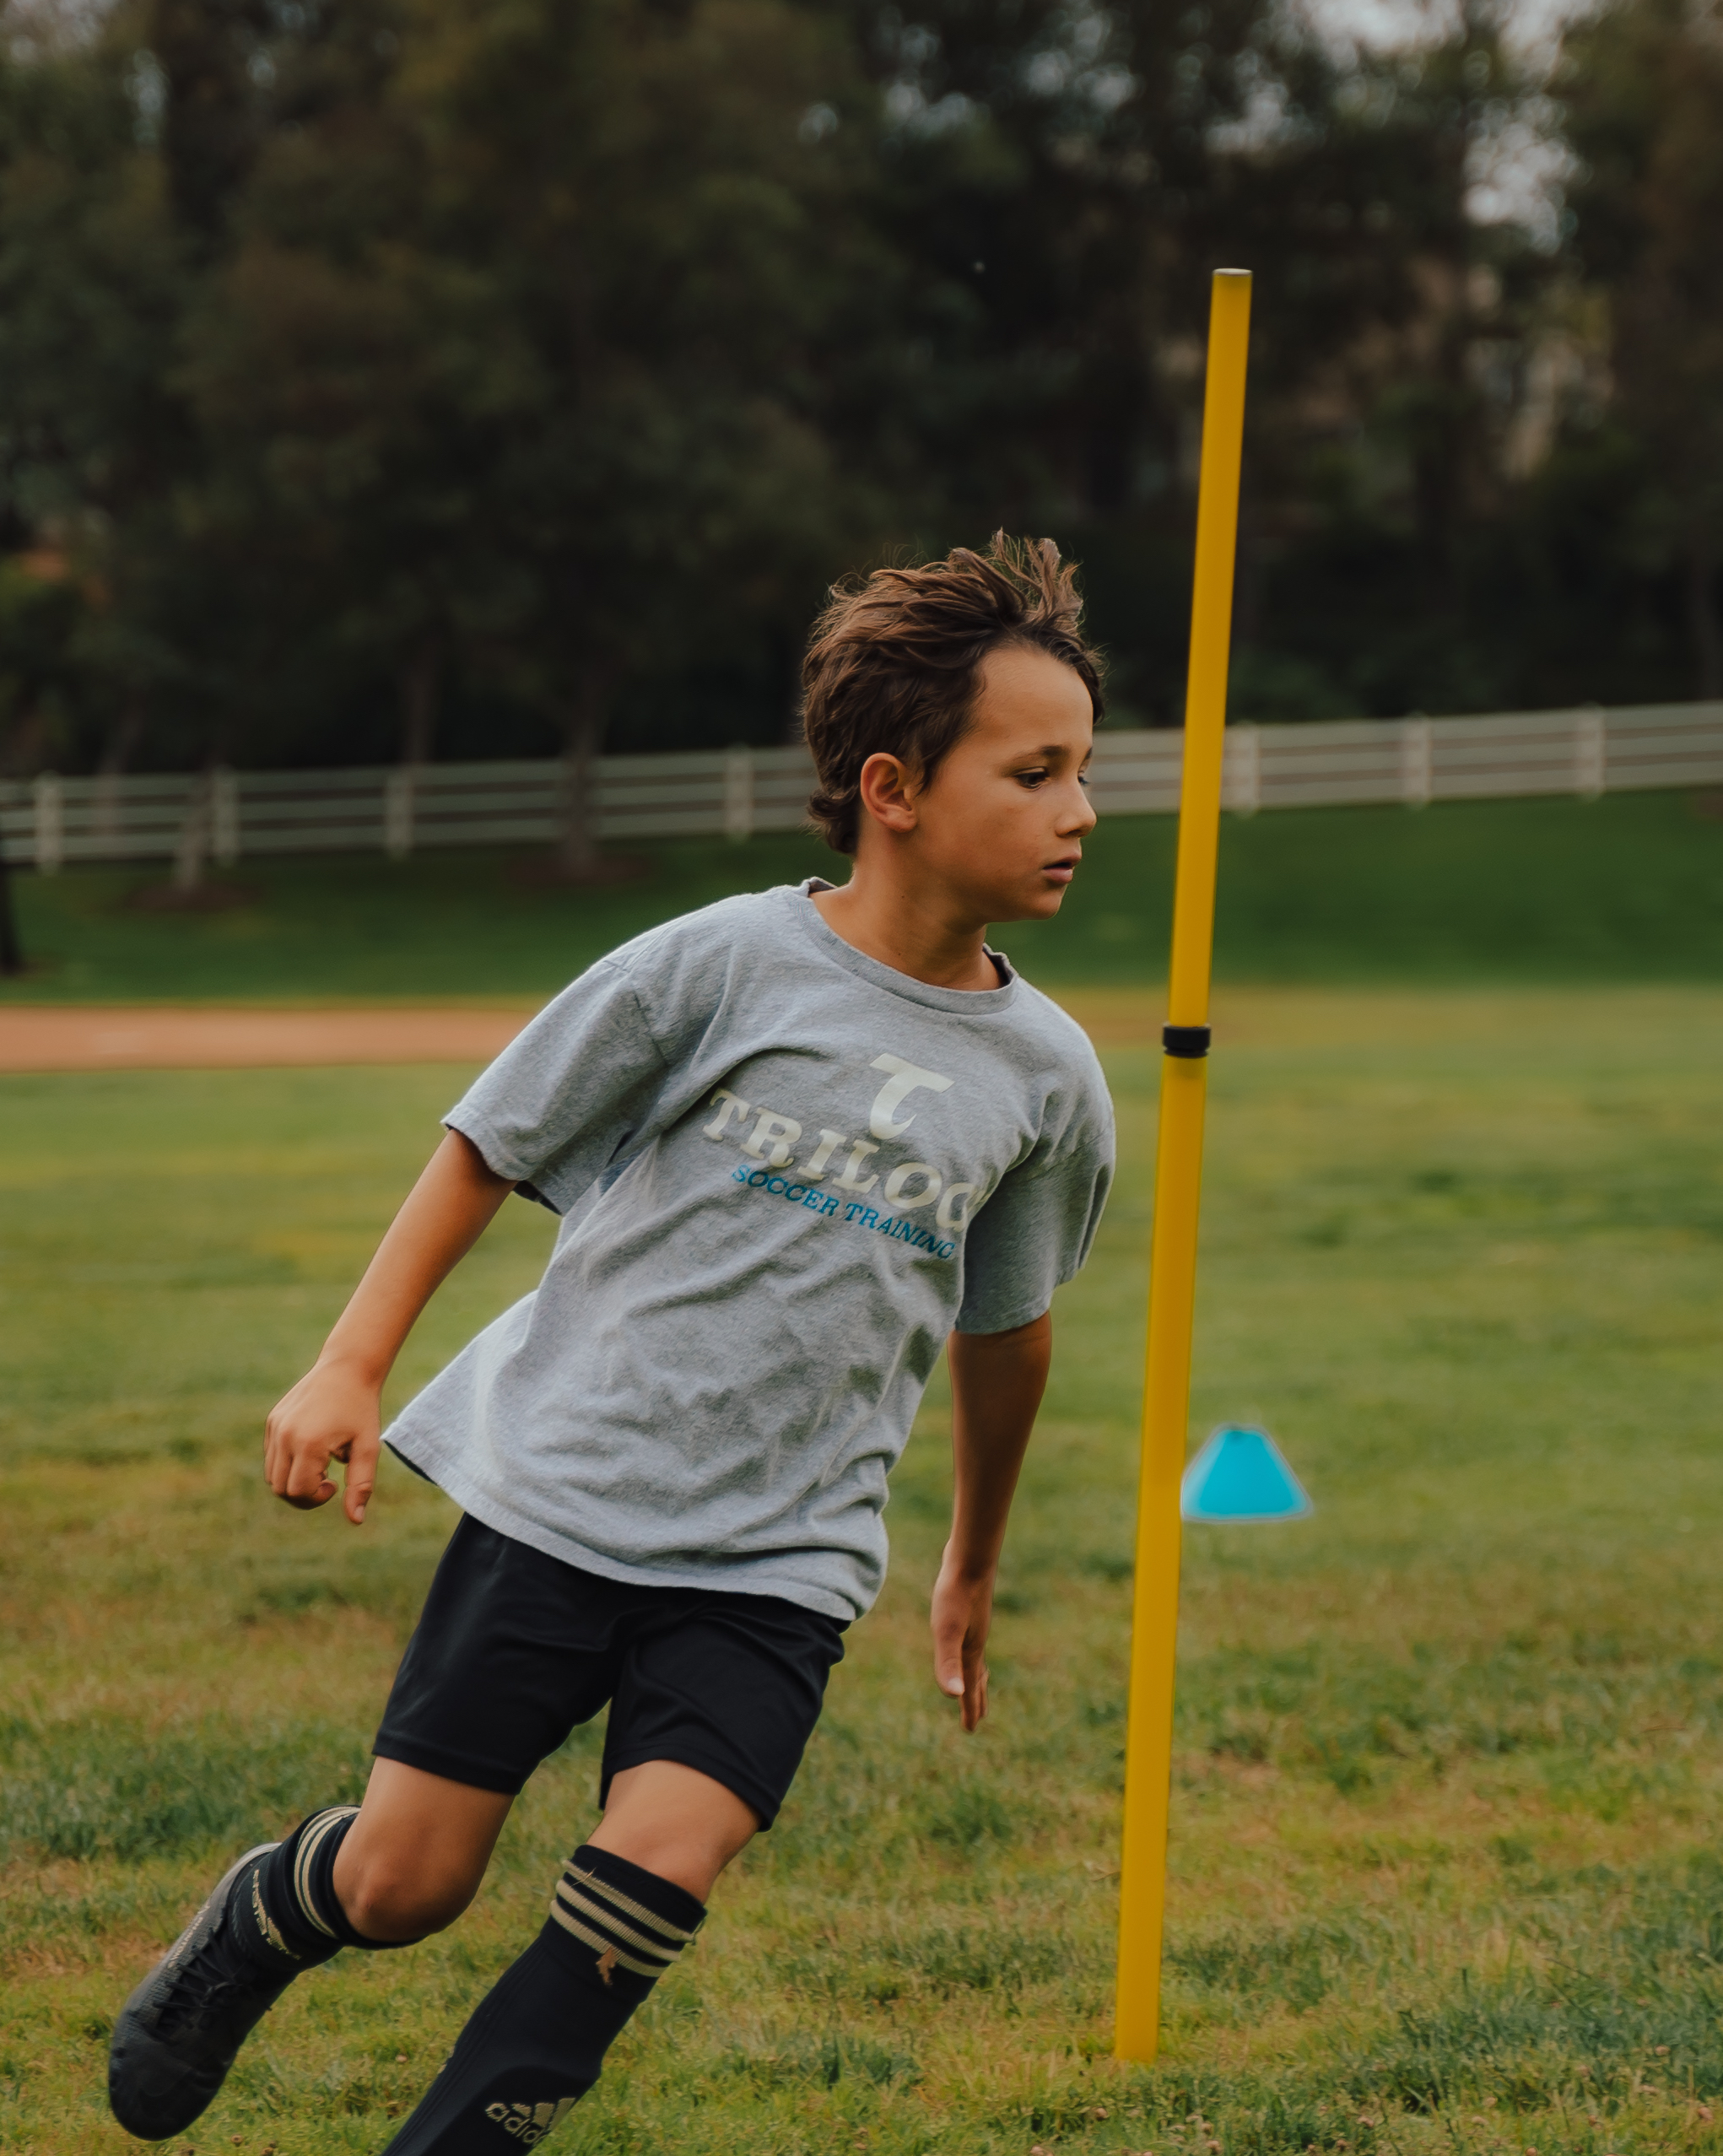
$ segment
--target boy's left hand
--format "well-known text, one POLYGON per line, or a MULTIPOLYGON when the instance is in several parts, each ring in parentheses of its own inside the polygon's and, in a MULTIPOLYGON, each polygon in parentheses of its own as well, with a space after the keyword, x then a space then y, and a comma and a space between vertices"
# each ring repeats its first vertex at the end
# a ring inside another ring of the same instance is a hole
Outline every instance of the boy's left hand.
POLYGON ((980 1576, 958 1569, 948 1551, 933 1591, 931 1613, 936 1680, 947 1696, 962 1699, 962 1723, 966 1732, 976 1731, 986 1713, 988 1678, 984 1651, 990 1630, 996 1572, 991 1568, 980 1576))

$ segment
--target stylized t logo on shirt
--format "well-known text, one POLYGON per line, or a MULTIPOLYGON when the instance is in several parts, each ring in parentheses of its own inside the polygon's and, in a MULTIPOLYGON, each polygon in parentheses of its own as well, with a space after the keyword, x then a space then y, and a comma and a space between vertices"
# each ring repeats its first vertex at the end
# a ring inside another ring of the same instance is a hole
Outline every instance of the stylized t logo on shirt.
POLYGON ((951 1088, 953 1078, 918 1067, 901 1058, 884 1053, 873 1059, 871 1068, 892 1074, 877 1095, 870 1114, 869 1128, 873 1137, 883 1141, 903 1133, 915 1120, 913 1113, 899 1121, 894 1120, 895 1112, 912 1091, 922 1088, 941 1092, 951 1088))

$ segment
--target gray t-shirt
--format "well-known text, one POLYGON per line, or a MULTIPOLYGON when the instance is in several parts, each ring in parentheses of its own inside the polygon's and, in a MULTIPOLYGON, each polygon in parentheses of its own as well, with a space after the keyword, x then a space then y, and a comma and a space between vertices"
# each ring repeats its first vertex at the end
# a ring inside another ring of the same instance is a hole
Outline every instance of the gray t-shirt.
POLYGON ((617 1581, 766 1593, 847 1620, 869 1607, 885 1575, 885 1485, 948 1331, 1001 1332, 1036 1319, 1088 1254, 1111 1173, 1111 1106, 1094 1051, 1076 1023, 1002 964, 1002 986, 974 993, 928 986, 872 960, 832 932, 809 897, 817 883, 726 900, 645 933, 592 966, 532 1022, 446 1117, 502 1176, 527 1183, 564 1218, 541 1286, 494 1321, 403 1410, 387 1442, 482 1522, 551 1555, 617 1581))

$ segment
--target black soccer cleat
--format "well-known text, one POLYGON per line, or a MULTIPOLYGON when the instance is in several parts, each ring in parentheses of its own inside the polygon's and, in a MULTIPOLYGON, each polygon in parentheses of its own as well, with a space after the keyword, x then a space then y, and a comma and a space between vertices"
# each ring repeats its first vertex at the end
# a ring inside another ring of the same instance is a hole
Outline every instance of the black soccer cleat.
POLYGON ((265 1945, 246 1951, 230 1918, 230 1904, 236 1890, 254 1891, 259 1860, 279 1845, 267 1842, 246 1852, 223 1876, 185 1932, 128 1998, 116 2020, 110 2050, 109 2089, 111 2110, 122 2127, 142 2140, 161 2140, 181 2132, 199 2117, 218 2094, 246 2035, 305 1964, 294 1956, 265 1945))

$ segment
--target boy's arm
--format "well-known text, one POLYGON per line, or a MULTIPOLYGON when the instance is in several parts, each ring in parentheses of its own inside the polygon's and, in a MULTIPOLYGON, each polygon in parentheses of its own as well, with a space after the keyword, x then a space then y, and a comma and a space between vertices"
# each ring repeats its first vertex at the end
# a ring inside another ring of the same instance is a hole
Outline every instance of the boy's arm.
POLYGON ((1014 1489, 1048 1375, 1051 1349, 1051 1315, 1045 1313, 1027 1325, 993 1335, 953 1332, 947 1346, 953 1392, 953 1520, 932 1602, 936 1679, 947 1694, 963 1699, 963 1727, 973 1732, 986 1713, 986 1642, 990 1630, 995 1577, 1014 1489))
POLYGON ((346 1462, 344 1510, 354 1525, 360 1524, 375 1480, 380 1441, 381 1387, 404 1341, 435 1290, 478 1239, 515 1186, 491 1171, 471 1141, 452 1130, 446 1135, 402 1205, 311 1371, 278 1403, 267 1421, 265 1476, 275 1494, 303 1510, 322 1505, 337 1493, 327 1471, 332 1460, 346 1462))

